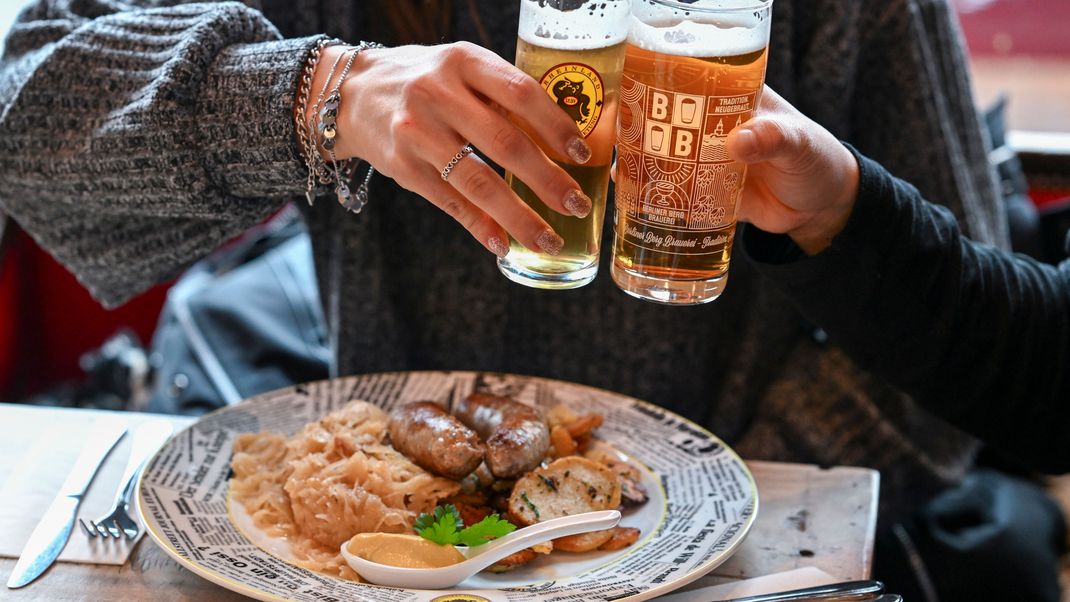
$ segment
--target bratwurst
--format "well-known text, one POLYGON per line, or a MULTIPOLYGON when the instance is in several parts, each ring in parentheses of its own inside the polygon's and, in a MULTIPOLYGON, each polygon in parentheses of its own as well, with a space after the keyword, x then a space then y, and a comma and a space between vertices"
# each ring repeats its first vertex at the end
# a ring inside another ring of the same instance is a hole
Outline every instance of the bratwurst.
POLYGON ((454 410, 454 414, 463 423, 474 430, 486 443, 486 463, 492 474, 499 478, 513 478, 534 469, 546 457, 550 444, 549 428, 540 412, 534 408, 508 398, 482 393, 473 393, 459 402, 454 410))
POLYGON ((393 446, 420 467, 444 477, 459 480, 470 474, 483 462, 486 448, 476 433, 436 403, 423 401, 404 404, 391 412, 388 429, 393 446))

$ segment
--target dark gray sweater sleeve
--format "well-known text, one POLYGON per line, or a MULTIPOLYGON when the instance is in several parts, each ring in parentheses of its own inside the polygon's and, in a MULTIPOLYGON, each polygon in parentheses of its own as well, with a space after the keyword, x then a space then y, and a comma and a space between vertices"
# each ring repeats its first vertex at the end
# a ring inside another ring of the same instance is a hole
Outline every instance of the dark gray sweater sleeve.
MULTIPOLYGON (((987 159, 987 146, 972 94, 968 64, 954 9, 948 0, 824 0, 805 10, 812 2, 796 3, 805 27, 798 32, 799 88, 788 97, 796 106, 902 178, 916 185, 925 197, 950 208, 970 238, 983 242, 1006 246, 1009 237, 997 181, 987 159), (829 18, 838 14, 854 14, 853 19, 829 18), (847 100, 830 102, 841 97, 847 100)), ((785 67, 771 64, 771 71, 785 67)))
POLYGON ((297 79, 314 38, 285 40, 260 13, 236 2, 179 3, 155 8, 135 8, 136 4, 97 0, 82 2, 43 0, 27 6, 9 34, 0 66, 0 206, 107 305, 115 305, 174 273, 278 208, 281 198, 301 192, 306 174, 295 143, 292 109, 297 79))
POLYGON ((858 155, 862 174, 858 200, 850 222, 828 249, 808 259, 786 236, 769 234, 747 226, 742 246, 764 275, 860 364, 911 394, 917 401, 935 413, 1042 470, 1064 473, 1070 466, 1070 260, 1056 267, 965 239, 950 211, 925 202, 915 188, 889 175, 881 166, 858 155))

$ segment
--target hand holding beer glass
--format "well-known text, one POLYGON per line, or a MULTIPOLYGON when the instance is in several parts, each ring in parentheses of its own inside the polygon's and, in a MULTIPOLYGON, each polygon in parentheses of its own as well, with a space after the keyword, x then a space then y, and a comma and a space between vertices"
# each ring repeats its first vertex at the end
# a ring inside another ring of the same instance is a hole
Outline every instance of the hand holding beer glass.
POLYGON ((563 238, 563 245, 557 254, 541 252, 510 238, 510 253, 497 261, 501 272, 513 281, 537 288, 556 289, 576 288, 591 282, 597 274, 602 230, 613 150, 618 87, 622 69, 630 8, 629 0, 521 0, 521 8, 516 65, 535 79, 555 103, 571 118, 591 149, 591 158, 582 165, 556 151, 532 132, 528 132, 549 157, 566 171, 581 187, 593 205, 587 215, 563 215, 547 207, 526 182, 510 171, 505 177, 514 191, 563 238))
POLYGON ((739 204, 746 174, 746 165, 729 159, 726 147, 729 132, 752 117, 760 99, 766 68, 772 0, 697 0, 688 4, 671 0, 635 0, 621 87, 618 124, 613 280, 627 293, 641 299, 670 304, 702 304, 720 297, 726 284, 739 204))

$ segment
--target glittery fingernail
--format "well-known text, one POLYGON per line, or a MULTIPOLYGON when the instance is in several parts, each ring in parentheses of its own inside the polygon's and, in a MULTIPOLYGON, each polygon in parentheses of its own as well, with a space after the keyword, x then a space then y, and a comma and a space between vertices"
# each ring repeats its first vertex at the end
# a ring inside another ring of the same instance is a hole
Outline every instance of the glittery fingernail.
POLYGON ((592 158, 592 152, 590 147, 582 138, 577 136, 572 138, 567 145, 567 154, 573 161, 579 164, 586 164, 592 158))
POLYGON ((503 258, 507 256, 509 252, 509 247, 502 239, 496 236, 493 236, 488 239, 488 246, 493 253, 499 258, 503 258))
POLYGON ((584 218, 588 216, 592 209, 592 202, 590 198, 581 191, 577 189, 572 189, 567 193, 563 205, 574 217, 584 218))
POLYGON ((537 245, 544 253, 555 256, 560 254, 564 244, 564 240, 552 230, 547 229, 541 233, 536 240, 537 245))

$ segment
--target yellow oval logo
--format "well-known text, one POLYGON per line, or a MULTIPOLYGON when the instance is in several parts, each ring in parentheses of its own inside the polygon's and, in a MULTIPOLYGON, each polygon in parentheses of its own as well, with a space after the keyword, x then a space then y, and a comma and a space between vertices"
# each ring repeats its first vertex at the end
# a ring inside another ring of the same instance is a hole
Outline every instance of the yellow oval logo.
POLYGON ((431 602, 492 602, 488 599, 474 594, 448 594, 446 595, 437 597, 432 599, 431 602))
POLYGON ((589 66, 579 63, 563 63, 552 68, 545 73, 540 82, 551 98, 575 121, 582 135, 586 138, 593 132, 600 118, 604 102, 604 89, 602 80, 598 72, 589 66))

